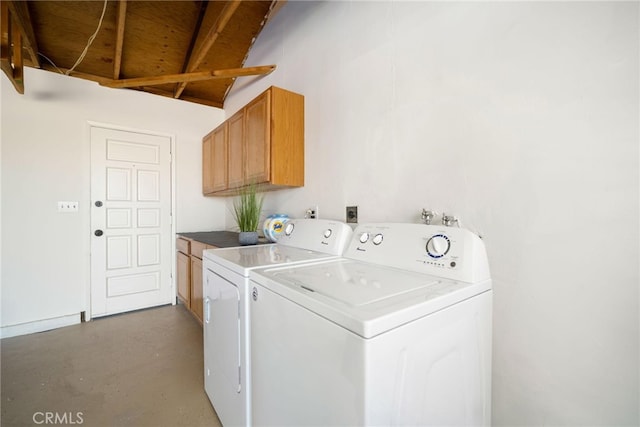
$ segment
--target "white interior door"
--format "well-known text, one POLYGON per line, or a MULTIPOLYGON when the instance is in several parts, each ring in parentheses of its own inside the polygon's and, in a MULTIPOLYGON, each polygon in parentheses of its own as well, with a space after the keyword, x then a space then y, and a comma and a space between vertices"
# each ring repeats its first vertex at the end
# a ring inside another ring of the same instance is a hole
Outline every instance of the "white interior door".
POLYGON ((170 137, 92 126, 90 134, 91 148, 91 316, 96 317, 164 304, 172 302, 173 287, 171 277, 172 254, 171 197, 171 141, 170 137))

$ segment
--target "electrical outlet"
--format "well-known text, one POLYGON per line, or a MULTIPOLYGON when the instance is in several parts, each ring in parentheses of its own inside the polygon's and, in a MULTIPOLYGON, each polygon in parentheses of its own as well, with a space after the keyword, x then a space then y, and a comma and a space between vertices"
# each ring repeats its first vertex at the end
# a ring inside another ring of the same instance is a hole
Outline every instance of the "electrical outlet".
POLYGON ((358 207, 356 206, 347 206, 346 209, 346 222, 349 223, 357 223, 358 221, 358 207))
POLYGON ((78 210, 78 202, 76 201, 58 201, 58 212, 77 212, 78 210))
POLYGON ((311 219, 317 219, 319 218, 318 213, 318 207, 317 205, 307 209, 305 217, 311 219))

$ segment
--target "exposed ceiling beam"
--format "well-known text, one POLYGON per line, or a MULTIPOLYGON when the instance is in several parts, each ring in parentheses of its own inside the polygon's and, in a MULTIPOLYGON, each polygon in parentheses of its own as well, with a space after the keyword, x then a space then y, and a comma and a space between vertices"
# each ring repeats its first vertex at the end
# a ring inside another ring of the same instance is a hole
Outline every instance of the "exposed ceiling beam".
POLYGON ((269 11, 263 22, 263 26, 267 24, 270 20, 274 18, 275 16, 280 10, 287 2, 289 0, 274 0, 272 3, 269 11))
POLYGON ((114 67, 113 78, 117 80, 120 76, 121 64, 124 39, 124 33, 126 17, 127 0, 120 0, 118 3, 117 17, 116 28, 116 39, 114 59, 114 67))
MULTIPOLYGON (((189 73, 193 72, 202 62, 220 34, 224 29, 231 18, 240 5, 241 1, 235 0, 227 3, 216 21, 207 34, 204 41, 199 49, 193 57, 189 59, 189 64, 186 71, 189 73)), ((174 94, 174 98, 179 98, 187 85, 187 82, 181 82, 177 87, 174 94)))
POLYGON ((183 65, 181 69, 181 73, 187 72, 188 63, 193 53, 194 48, 202 26, 202 23, 206 14, 207 8, 209 4, 209 0, 201 0, 201 2, 197 20, 196 24, 195 24, 190 43, 187 49, 184 57, 184 61, 183 65))
POLYGON ((18 93, 24 94, 24 81, 22 53, 23 46, 21 29, 16 23, 13 15, 9 10, 7 3, 2 1, 0 11, 0 67, 14 86, 18 93))
POLYGON ((7 3, 8 9, 20 31, 22 35, 23 46, 27 51, 35 68, 41 68, 40 61, 37 54, 38 50, 35 34, 31 20, 27 2, 25 1, 2 1, 7 3))
MULTIPOLYGON (((197 98, 189 96, 184 96, 180 98, 183 102, 184 101, 192 102, 222 109, 223 107, 223 103, 209 100, 201 98, 197 98)), ((152 94, 173 98, 174 92, 160 89, 155 86, 146 86, 139 89, 152 94)))
POLYGON ((167 75, 126 79, 100 82, 101 85, 113 88, 124 88, 148 86, 158 85, 172 83, 191 82, 225 78, 231 78, 256 75, 265 75, 270 73, 276 68, 275 64, 274 65, 259 66, 243 68, 239 68, 197 72, 167 75))
MULTIPOLYGON (((87 80, 96 82, 101 84, 113 81, 113 80, 108 78, 91 74, 80 72, 74 70, 70 74, 71 77, 75 77, 87 80)), ((60 68, 49 64, 43 61, 42 65, 42 69, 60 74, 66 75, 66 72, 69 70, 66 68, 60 68)))

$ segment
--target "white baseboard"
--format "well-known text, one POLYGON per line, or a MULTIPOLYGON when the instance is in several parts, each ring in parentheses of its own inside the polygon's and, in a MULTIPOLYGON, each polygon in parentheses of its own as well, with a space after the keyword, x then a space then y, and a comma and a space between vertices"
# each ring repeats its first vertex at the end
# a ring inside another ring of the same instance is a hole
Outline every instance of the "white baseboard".
POLYGON ((41 332, 80 323, 80 313, 49 319, 8 326, 4 326, 0 328, 0 338, 6 338, 29 334, 41 332))

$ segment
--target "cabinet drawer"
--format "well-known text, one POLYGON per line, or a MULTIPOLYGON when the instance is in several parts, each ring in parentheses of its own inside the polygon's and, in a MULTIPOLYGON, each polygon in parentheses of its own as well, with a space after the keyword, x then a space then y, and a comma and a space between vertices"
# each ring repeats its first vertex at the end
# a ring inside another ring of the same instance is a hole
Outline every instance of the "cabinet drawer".
POLYGON ((203 255, 203 252, 205 249, 214 248, 214 246, 208 245, 204 243, 196 241, 192 241, 191 244, 191 255, 196 257, 202 259, 203 255))
POLYGON ((181 238, 177 238, 176 242, 176 246, 177 250, 186 254, 190 254, 190 245, 191 241, 186 239, 181 238))

